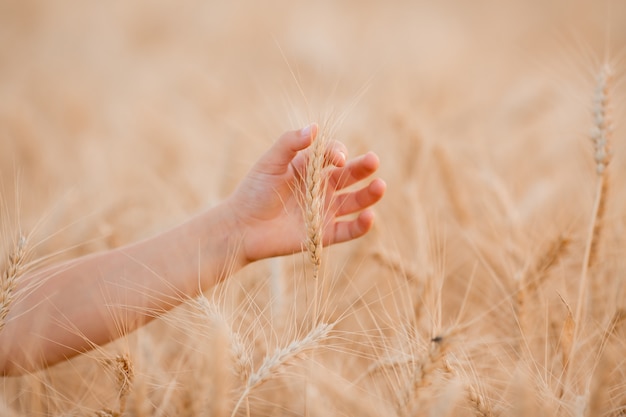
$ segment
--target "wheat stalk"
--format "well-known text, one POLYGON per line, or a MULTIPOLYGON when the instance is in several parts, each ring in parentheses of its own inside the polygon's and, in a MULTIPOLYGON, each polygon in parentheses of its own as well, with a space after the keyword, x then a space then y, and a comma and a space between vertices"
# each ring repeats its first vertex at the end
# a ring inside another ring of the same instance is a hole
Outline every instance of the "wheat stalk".
POLYGON ((587 288, 588 272, 596 260, 598 244, 602 230, 606 196, 608 192, 607 169, 611 157, 610 140, 612 129, 609 112, 609 90, 611 71, 609 65, 604 65, 599 73, 593 103, 594 126, 591 132, 591 138, 594 148, 594 160, 596 164, 596 171, 597 177, 595 197, 587 243, 583 261, 575 319, 576 323, 580 323, 584 308, 584 297, 587 288))
POLYGON ((300 356, 307 351, 316 348, 323 340, 327 339, 330 332, 333 328, 334 324, 320 323, 305 336, 301 339, 293 341, 283 348, 278 349, 271 355, 266 356, 261 365, 256 371, 249 376, 243 391, 232 412, 231 417, 234 417, 242 403, 252 390, 264 383, 273 377, 281 367, 286 365, 292 360, 300 356))
MULTIPOLYGON (((609 107, 610 102, 609 98, 611 75, 612 71, 609 65, 605 64, 601 69, 598 76, 593 101, 593 113, 594 125, 591 131, 591 140, 593 144, 597 178, 595 196, 589 227, 588 238, 586 243, 579 285, 575 315, 572 320, 574 327, 572 338, 572 342, 566 355, 568 364, 573 352, 574 343, 578 338, 582 325, 582 318, 586 309, 588 290, 589 271, 597 257, 598 244, 602 230, 608 186, 607 177, 607 168, 611 160, 610 137, 612 130, 609 107)), ((568 367, 565 365, 563 381, 566 381, 568 367)))
POLYGON ((7 264, 3 272, 0 284, 0 332, 6 324, 6 318, 15 299, 15 291, 18 279, 24 269, 27 257, 27 241, 25 236, 21 235, 18 240, 13 252, 7 257, 7 264))

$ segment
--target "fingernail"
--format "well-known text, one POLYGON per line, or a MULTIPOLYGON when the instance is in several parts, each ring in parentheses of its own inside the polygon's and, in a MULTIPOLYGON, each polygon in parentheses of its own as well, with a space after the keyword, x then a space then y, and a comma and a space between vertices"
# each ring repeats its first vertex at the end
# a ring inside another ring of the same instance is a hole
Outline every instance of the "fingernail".
POLYGON ((347 157, 345 153, 342 151, 340 151, 339 154, 341 162, 344 163, 347 161, 347 157))
POLYGON ((301 137, 311 137, 313 126, 312 124, 309 125, 301 129, 300 133, 301 137))

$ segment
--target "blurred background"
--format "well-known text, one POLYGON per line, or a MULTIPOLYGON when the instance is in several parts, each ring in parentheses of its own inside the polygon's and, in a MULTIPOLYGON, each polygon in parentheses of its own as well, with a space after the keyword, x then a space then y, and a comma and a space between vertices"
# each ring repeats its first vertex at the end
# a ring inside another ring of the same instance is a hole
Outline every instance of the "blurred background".
MULTIPOLYGON (((351 157, 373 149, 381 158, 380 176, 389 184, 384 200, 377 204, 375 229, 362 239, 328 249, 324 256, 325 273, 319 307, 328 322, 337 322, 336 335, 299 372, 292 368, 257 392, 252 415, 365 415, 415 415, 399 395, 415 395, 414 405, 426 415, 446 415, 424 405, 434 403, 478 415, 624 415, 624 329, 610 333, 625 316, 626 178, 624 59, 626 48, 626 2, 622 0, 401 0, 235 1, 195 0, 0 0, 0 254, 8 254, 20 233, 32 234, 29 246, 35 259, 71 257, 128 243, 172 225, 228 196, 258 157, 284 130, 331 121, 333 137, 347 144, 351 157), (610 96, 613 153, 599 229, 589 231, 596 178, 590 134, 596 81, 604 63, 611 65, 610 96), (567 339, 585 251, 591 241, 598 244, 598 260, 590 275, 590 316, 582 325, 567 383, 567 339), (453 329, 444 371, 459 375, 432 379, 432 395, 417 395, 416 374, 426 374, 424 360, 443 362, 448 339, 447 329, 453 329), (369 377, 369 373, 400 355, 406 364, 369 377), (481 410, 491 402, 499 413, 481 410), (519 295, 528 289, 526 309, 519 295)), ((117 352, 129 353, 137 369, 127 415, 197 415, 208 398, 228 401, 223 382, 223 343, 214 343, 224 329, 186 305, 114 344, 30 377, 4 379, 0 410, 16 410, 12 415, 113 415, 124 391, 108 365, 117 352)), ((305 257, 297 255, 258 262, 206 294, 225 312, 219 321, 250 350, 256 370, 265 355, 309 329, 314 280, 307 280, 305 257)))

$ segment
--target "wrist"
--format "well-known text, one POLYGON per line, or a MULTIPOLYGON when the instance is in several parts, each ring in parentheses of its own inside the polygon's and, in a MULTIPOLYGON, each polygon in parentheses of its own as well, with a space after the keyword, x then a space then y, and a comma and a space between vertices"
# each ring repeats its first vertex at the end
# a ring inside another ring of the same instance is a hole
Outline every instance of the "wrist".
POLYGON ((244 241, 245 231, 245 226, 238 216, 228 198, 216 206, 203 213, 199 224, 203 234, 201 260, 213 271, 206 271, 204 275, 213 276, 215 281, 209 285, 220 282, 250 263, 245 253, 244 241))

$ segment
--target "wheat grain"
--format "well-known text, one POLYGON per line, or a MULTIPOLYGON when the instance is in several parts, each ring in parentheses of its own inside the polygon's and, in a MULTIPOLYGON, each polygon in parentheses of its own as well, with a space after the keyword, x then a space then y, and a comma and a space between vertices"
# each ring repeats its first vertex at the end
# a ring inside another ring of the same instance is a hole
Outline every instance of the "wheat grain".
POLYGON ((6 324, 6 318, 15 299, 15 292, 18 279, 23 272, 27 257, 27 240, 25 236, 21 235, 18 240, 13 252, 8 255, 6 265, 2 275, 2 280, 0 283, 0 332, 6 324))
POLYGON ((603 176, 611 159, 612 153, 610 141, 610 137, 613 129, 612 125, 610 109, 610 89, 612 74, 612 70, 609 64, 605 63, 600 70, 598 76, 593 101, 593 106, 592 110, 593 114, 594 125, 591 131, 591 140, 594 147, 594 160, 596 164, 596 175, 603 176))

